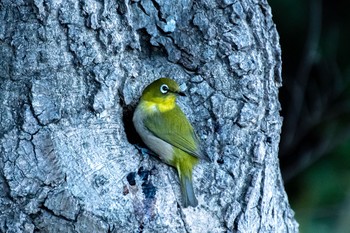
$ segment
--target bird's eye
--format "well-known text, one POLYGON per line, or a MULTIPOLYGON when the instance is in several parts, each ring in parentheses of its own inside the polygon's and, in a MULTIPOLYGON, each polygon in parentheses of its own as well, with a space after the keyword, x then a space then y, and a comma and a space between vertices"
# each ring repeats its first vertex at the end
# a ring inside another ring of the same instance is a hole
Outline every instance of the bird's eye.
POLYGON ((160 89, 161 93, 165 94, 169 91, 169 87, 165 84, 161 85, 160 89))

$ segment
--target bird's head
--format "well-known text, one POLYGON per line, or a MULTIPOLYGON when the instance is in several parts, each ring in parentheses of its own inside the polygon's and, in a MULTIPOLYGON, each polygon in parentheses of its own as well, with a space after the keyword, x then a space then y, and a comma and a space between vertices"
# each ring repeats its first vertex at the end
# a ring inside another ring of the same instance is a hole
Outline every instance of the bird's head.
POLYGON ((176 81, 173 80, 169 78, 161 78, 156 80, 146 87, 143 92, 141 98, 141 100, 145 101, 152 102, 159 105, 165 105, 169 107, 170 108, 174 106, 175 106, 175 102, 178 95, 185 96, 185 94, 181 91, 179 86, 176 81))

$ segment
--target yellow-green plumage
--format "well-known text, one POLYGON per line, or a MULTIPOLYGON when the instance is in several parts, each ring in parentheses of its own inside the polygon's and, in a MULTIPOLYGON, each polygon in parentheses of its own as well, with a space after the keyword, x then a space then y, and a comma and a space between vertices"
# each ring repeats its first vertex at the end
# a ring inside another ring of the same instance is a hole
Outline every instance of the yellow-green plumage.
POLYGON ((137 131, 147 146, 153 151, 166 163, 176 168, 178 172, 180 180, 184 207, 197 205, 197 200, 194 193, 192 183, 192 169, 198 162, 199 158, 208 160, 206 153, 202 151, 197 137, 191 125, 182 111, 176 103, 176 99, 177 95, 182 94, 178 85, 175 81, 167 78, 161 78, 150 84, 143 92, 139 103, 135 111, 133 119, 134 124, 137 131))

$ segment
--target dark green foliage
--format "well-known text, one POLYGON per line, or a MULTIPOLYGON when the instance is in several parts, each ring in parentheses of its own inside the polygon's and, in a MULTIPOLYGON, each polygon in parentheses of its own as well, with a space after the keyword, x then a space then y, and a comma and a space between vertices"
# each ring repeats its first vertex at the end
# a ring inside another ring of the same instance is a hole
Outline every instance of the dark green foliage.
POLYGON ((349 218, 345 213, 349 213, 349 185, 350 177, 349 173, 350 163, 348 156, 350 152, 350 102, 350 62, 349 58, 350 24, 349 10, 350 5, 349 1, 311 0, 306 1, 298 0, 270 0, 275 22, 279 32, 282 49, 283 71, 283 86, 280 90, 280 95, 284 120, 280 151, 280 162, 287 190, 301 227, 301 232, 347 232, 349 228, 344 228, 344 222, 348 222, 349 218))

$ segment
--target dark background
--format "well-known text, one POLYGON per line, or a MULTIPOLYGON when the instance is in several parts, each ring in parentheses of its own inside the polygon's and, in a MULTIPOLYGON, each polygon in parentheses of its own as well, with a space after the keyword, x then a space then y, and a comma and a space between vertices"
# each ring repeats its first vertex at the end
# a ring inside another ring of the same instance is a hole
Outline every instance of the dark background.
POLYGON ((284 120, 279 157, 286 189, 302 233, 315 232, 321 233, 325 232, 350 232, 350 67, 350 1, 314 0, 268 0, 272 9, 273 17, 280 35, 280 41, 282 49, 283 72, 283 86, 280 90, 280 98, 284 120))

